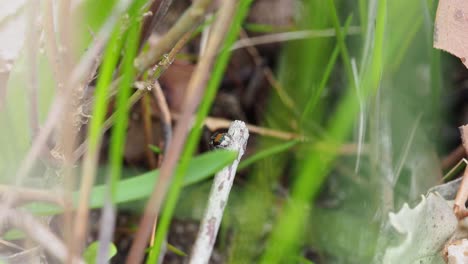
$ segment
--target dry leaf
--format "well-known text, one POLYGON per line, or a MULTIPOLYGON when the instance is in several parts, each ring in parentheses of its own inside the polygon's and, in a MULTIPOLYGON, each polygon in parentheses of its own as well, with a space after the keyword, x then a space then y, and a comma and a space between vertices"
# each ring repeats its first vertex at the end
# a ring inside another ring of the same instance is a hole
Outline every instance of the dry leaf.
POLYGON ((460 58, 466 67, 468 67, 467 57, 468 59, 468 2, 465 0, 440 0, 437 11, 434 32, 434 47, 448 52, 460 58))
POLYGON ((463 240, 456 241, 447 246, 448 262, 450 264, 461 264, 468 263, 468 254, 467 256, 468 248, 468 240, 466 239, 461 239, 463 240))
POLYGON ((440 253, 448 239, 456 232, 457 224, 457 220, 452 210, 451 202, 447 201, 438 194, 430 193, 424 197, 418 205, 411 209, 406 203, 398 213, 390 213, 389 218, 391 224, 396 231, 402 236, 399 243, 386 249, 382 263, 388 264, 399 263, 417 264, 424 263, 440 264, 444 262, 440 253))

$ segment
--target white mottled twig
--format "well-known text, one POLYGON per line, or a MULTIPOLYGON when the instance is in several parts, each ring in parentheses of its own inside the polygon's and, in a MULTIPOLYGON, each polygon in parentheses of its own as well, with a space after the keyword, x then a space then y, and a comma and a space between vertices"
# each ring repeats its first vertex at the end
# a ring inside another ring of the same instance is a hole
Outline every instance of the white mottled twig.
POLYGON ((249 134, 248 130, 244 122, 237 120, 231 123, 227 136, 229 137, 229 142, 225 149, 237 151, 238 153, 237 159, 230 165, 226 167, 216 174, 210 193, 207 207, 201 224, 195 244, 192 251, 189 263, 192 264, 203 264, 208 263, 216 238, 223 214, 235 176, 238 165, 245 151, 249 134))

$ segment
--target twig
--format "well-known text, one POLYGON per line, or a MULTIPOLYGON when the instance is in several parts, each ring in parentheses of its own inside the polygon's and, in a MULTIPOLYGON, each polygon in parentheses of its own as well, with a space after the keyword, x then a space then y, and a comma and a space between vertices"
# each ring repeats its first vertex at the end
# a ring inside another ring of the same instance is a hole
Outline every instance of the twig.
POLYGON ((152 47, 148 52, 142 54, 135 60, 135 64, 138 71, 142 72, 154 64, 166 53, 170 51, 170 50, 186 32, 191 31, 201 20, 205 12, 212 0, 198 0, 193 3, 184 13, 176 23, 157 43, 156 45, 152 47))
MULTIPOLYGON (((12 225, 24 231, 31 239, 35 241, 48 251, 52 255, 64 263, 68 257, 68 253, 66 247, 63 242, 54 235, 49 229, 39 222, 31 215, 25 212, 17 210, 11 209, 5 206, 0 206, 0 210, 5 213, 6 217, 6 224, 12 225)), ((84 264, 85 262, 77 257, 73 257, 73 263, 77 263, 84 264)))
MULTIPOLYGON (((336 36, 335 29, 325 29, 321 30, 308 30, 287 32, 271 34, 264 35, 250 38, 242 39, 236 42, 231 48, 231 50, 239 49, 250 46, 268 44, 273 43, 304 39, 309 38, 327 37, 331 37, 336 36)), ((351 26, 348 31, 348 35, 360 34, 360 27, 356 26, 351 26)))
POLYGON ((148 93, 144 93, 143 97, 140 103, 143 119, 144 144, 145 144, 144 148, 148 163, 150 169, 153 170, 157 168, 157 162, 154 152, 147 146, 155 144, 154 143, 153 130, 152 126, 151 113, 151 105, 150 96, 148 93))
POLYGON ((149 12, 150 12, 154 13, 150 20, 145 21, 141 31, 140 48, 141 49, 153 31, 156 30, 163 17, 165 16, 173 0, 152 0, 151 7, 150 5, 149 12))
POLYGON ((244 122, 237 120, 231 123, 229 130, 227 134, 229 142, 226 149, 239 152, 237 158, 233 163, 216 174, 210 193, 208 203, 192 252, 189 263, 192 264, 203 264, 208 263, 223 215, 223 214, 235 176, 238 165, 245 151, 249 134, 249 132, 244 122))
POLYGON ((32 1, 28 6, 28 24, 29 24, 27 32, 27 61, 29 77, 28 93, 29 101, 28 105, 29 109, 29 121, 31 133, 31 138, 34 139, 37 134, 39 130, 38 103, 38 92, 39 88, 38 77, 38 54, 37 54, 39 45, 38 44, 39 37, 38 26, 38 6, 39 6, 37 1, 32 1))
MULTIPOLYGON (((291 140, 310 141, 314 139, 312 139, 296 133, 288 132, 253 125, 249 124, 245 124, 251 133, 274 138, 285 140, 291 140)), ((204 122, 204 125, 211 131, 215 131, 221 129, 228 128, 230 124, 231 120, 221 118, 211 117, 207 117, 204 122)), ((354 143, 348 143, 341 146, 339 153, 343 155, 356 155, 358 146, 354 143)), ((330 146, 323 144, 317 143, 316 147, 323 151, 329 151, 330 146)), ((361 149, 363 155, 367 155, 369 147, 367 144, 363 144, 361 149)), ((179 118, 179 114, 172 113, 173 119, 177 120, 179 118)))
MULTIPOLYGON (((276 91, 280 99, 286 107, 287 106, 290 110, 297 111, 294 107, 294 102, 291 98, 286 92, 281 84, 274 76, 272 70, 268 67, 262 67, 263 73, 266 79, 270 84, 272 88, 276 91)), ((249 45, 244 46, 253 59, 256 65, 261 67, 262 63, 262 58, 261 60, 260 54, 251 41, 252 39, 248 38, 248 36, 244 30, 241 30, 240 33, 243 38, 241 41, 243 41, 249 45)))
MULTIPOLYGON (((268 136, 280 139, 287 140, 292 140, 296 139, 304 141, 307 140, 304 136, 299 134, 277 130, 261 127, 253 125, 247 124, 249 131, 253 133, 265 136, 268 136)), ((204 123, 211 131, 215 131, 224 128, 228 128, 231 122, 231 121, 227 119, 211 117, 207 117, 204 123)))
MULTIPOLYGON (((456 195, 453 209, 456 216, 460 219, 462 219, 468 216, 468 211, 465 206, 465 204, 468 198, 468 165, 465 169, 463 176, 462 181, 456 195)), ((468 153, 468 125, 464 125, 464 126, 459 127, 461 135, 463 146, 464 148, 466 153, 468 153)))
POLYGON ((169 150, 161 167, 160 172, 160 176, 148 202, 135 239, 127 259, 127 263, 140 263, 143 257, 144 251, 148 238, 151 233, 152 225, 158 213, 170 182, 176 165, 182 150, 191 125, 192 114, 195 112, 206 87, 209 76, 219 49, 230 25, 237 1, 231 0, 226 0, 221 7, 219 14, 213 26, 213 30, 203 57, 201 57, 197 66, 189 82, 187 92, 181 117, 175 129, 174 136, 170 143, 169 150))
POLYGON ((163 152, 164 154, 168 152, 168 149, 169 143, 172 139, 172 132, 171 115, 166 99, 159 83, 158 80, 155 80, 153 85, 152 92, 155 99, 156 99, 157 105, 161 113, 161 123, 163 134, 164 143, 163 152))
MULTIPOLYGON (((56 87, 55 89, 58 96, 70 96, 70 103, 65 106, 63 112, 61 120, 58 123, 55 149, 53 151, 58 153, 58 156, 51 155, 48 149, 43 151, 55 158, 55 167, 61 169, 61 174, 56 176, 61 178, 55 180, 55 184, 61 184, 63 191, 62 195, 56 198, 64 210, 63 216, 64 228, 64 237, 69 254, 66 263, 72 263, 73 240, 71 235, 73 223, 73 207, 68 205, 73 204, 72 192, 76 181, 75 173, 72 168, 74 164, 72 160, 73 151, 76 146, 76 141, 78 130, 74 127, 75 114, 77 102, 81 100, 81 85, 68 87, 71 91, 69 95, 66 95, 67 76, 69 76, 73 68, 73 65, 76 60, 74 35, 72 23, 70 23, 71 5, 71 0, 65 0, 55 3, 58 10, 54 14, 54 1, 48 0, 45 3, 43 21, 44 19, 44 29, 47 54, 52 69, 56 87)), ((96 69, 90 69, 90 76, 94 73, 96 69)))
POLYGON ((3 239, 0 239, 0 245, 1 245, 5 246, 1 248, 8 247, 9 247, 15 250, 20 251, 24 251, 25 249, 13 243, 3 239))
MULTIPOLYGON (((161 113, 161 118, 160 120, 163 133, 163 140, 162 144, 163 152, 161 157, 165 155, 168 151, 169 142, 172 140, 172 128, 170 111, 165 97, 158 80, 155 80, 152 88, 152 92, 155 99, 158 107, 161 113)), ((154 238, 156 230, 157 219, 156 218, 153 224, 153 229, 150 242, 150 246, 153 246, 154 242, 154 238)), ((164 159, 160 159, 161 162, 164 159)))
POLYGON ((56 33, 54 29, 54 21, 53 5, 52 0, 46 0, 44 10, 44 17, 43 15, 44 23, 44 29, 47 54, 50 63, 52 67, 54 76, 57 83, 57 88, 63 88, 64 82, 64 77, 67 76, 63 74, 62 67, 62 62, 58 52, 56 33))
POLYGON ((453 167, 456 164, 467 155, 463 146, 464 145, 459 145, 457 148, 450 153, 444 158, 443 158, 441 162, 441 166, 443 170, 446 170, 453 167))
POLYGON ((211 30, 211 24, 207 22, 213 19, 213 14, 211 13, 205 15, 205 17, 204 21, 208 24, 204 27, 202 32, 201 33, 199 48, 199 52, 198 56, 201 57, 205 51, 206 49, 206 45, 207 45, 211 30))
POLYGON ((109 197, 111 195, 107 195, 104 206, 101 212, 102 212, 100 221, 98 238, 100 243, 98 253, 96 259, 96 264, 106 264, 108 259, 109 251, 109 246, 113 239, 115 223, 116 223, 116 205, 112 203, 109 197))
POLYGON ((18 206, 26 203, 33 202, 39 202, 37 201, 51 203, 56 205, 63 206, 64 204, 64 199, 59 195, 51 193, 50 190, 43 190, 28 188, 11 186, 7 185, 0 185, 0 197, 9 197, 13 196, 14 198, 11 204, 13 206, 18 206))

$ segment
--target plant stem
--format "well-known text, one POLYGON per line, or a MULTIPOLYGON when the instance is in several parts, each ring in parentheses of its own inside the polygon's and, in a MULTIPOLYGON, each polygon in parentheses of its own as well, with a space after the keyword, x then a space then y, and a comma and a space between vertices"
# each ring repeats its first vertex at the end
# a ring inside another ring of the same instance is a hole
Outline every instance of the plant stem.
POLYGON ((234 162, 216 174, 210 193, 207 207, 203 217, 189 262, 191 264, 201 264, 208 263, 212 251, 227 202, 237 169, 239 163, 245 151, 249 134, 248 130, 244 122, 237 120, 231 123, 229 130, 226 134, 231 137, 231 142, 225 149, 236 151, 238 152, 237 160, 232 161, 234 162))

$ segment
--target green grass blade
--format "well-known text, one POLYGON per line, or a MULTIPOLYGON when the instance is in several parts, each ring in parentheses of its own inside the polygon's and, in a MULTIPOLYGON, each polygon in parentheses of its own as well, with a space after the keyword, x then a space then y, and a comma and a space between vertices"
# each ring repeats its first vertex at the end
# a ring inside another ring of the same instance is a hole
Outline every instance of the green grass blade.
POLYGON ((189 162, 200 139, 203 123, 210 109, 227 65, 231 55, 230 48, 236 40, 248 11, 253 0, 241 0, 238 4, 237 10, 233 21, 228 33, 227 33, 223 47, 215 63, 211 77, 207 85, 206 91, 199 108, 193 128, 189 135, 186 145, 181 157, 181 165, 176 170, 174 178, 166 199, 166 203, 162 212, 161 217, 156 234, 154 242, 154 250, 151 251, 147 263, 155 263, 159 256, 159 251, 168 231, 169 225, 181 190, 183 177, 187 171, 189 162))
POLYGON ((103 124, 107 110, 108 100, 108 89, 119 57, 122 44, 121 33, 121 25, 119 23, 113 33, 106 49, 102 66, 99 75, 95 92, 93 113, 88 132, 88 152, 96 152, 101 138, 102 123, 103 124))
MULTIPOLYGON (((96 258, 98 254, 99 247, 99 243, 100 242, 96 241, 92 243, 84 250, 83 257, 87 264, 95 264, 97 263, 96 258)), ((117 247, 112 242, 109 248, 108 257, 107 261, 108 260, 109 260, 114 256, 117 254, 117 247)))
POLYGON ((246 159, 241 161, 238 167, 238 171, 242 170, 258 161, 268 157, 271 156, 281 153, 288 150, 296 145, 301 141, 298 140, 294 140, 296 141, 292 141, 281 144, 259 151, 253 155, 246 159))
MULTIPOLYGON (((221 150, 215 152, 211 152, 197 156, 191 160, 188 166, 187 173, 184 177, 182 183, 183 187, 194 184, 207 179, 215 173, 231 163, 237 156, 236 152, 221 150)), ((143 199, 149 197, 159 176, 159 171, 155 170, 147 173, 119 181, 116 187, 117 190, 114 203, 123 203, 143 199)), ((103 206, 105 201, 107 189, 107 185, 98 185, 92 188, 90 204, 90 208, 99 208, 103 206)), ((61 212, 60 208, 56 207, 37 203, 26 207, 32 212, 43 215, 57 214, 61 212)), ((75 193, 75 202, 78 201, 78 193, 75 193)))
POLYGON ((120 83, 119 83, 116 106, 117 107, 116 112, 115 123, 112 129, 111 143, 110 148, 110 173, 109 184, 111 199, 114 200, 117 184, 121 176, 122 164, 122 160, 127 131, 128 119, 128 102, 131 92, 131 88, 134 81, 136 70, 133 64, 139 45, 140 26, 141 26, 140 16, 142 11, 141 8, 147 1, 139 0, 132 5, 129 11, 129 26, 126 38, 126 42, 124 48, 124 53, 121 66, 122 70, 120 83))
MULTIPOLYGON (((337 60, 337 58, 340 52, 340 49, 343 50, 342 46, 339 42, 334 49, 330 58, 327 64, 321 80, 316 92, 309 98, 307 102, 303 112, 301 116, 301 124, 303 124, 306 119, 309 115, 314 109, 320 99, 321 95, 322 95, 326 85, 327 84, 337 60)), ((352 17, 350 16, 345 23, 344 29, 343 31, 346 36, 347 31, 352 20, 352 17)))
MULTIPOLYGON (((323 153, 313 150, 306 156, 308 157, 304 162, 297 178, 293 186, 291 199, 286 206, 284 210, 272 232, 270 243, 261 259, 260 263, 281 263, 286 257, 297 254, 301 232, 308 214, 307 209, 311 199, 315 197, 324 181, 330 168, 331 164, 336 157, 340 144, 348 134, 352 126, 355 116, 359 109, 355 92, 349 88, 347 93, 339 105, 338 108, 330 122, 328 131, 330 136, 326 138, 330 146, 334 146, 333 151, 323 153)), ((366 98, 374 91, 378 88, 383 67, 383 49, 385 30, 386 8, 387 2, 384 0, 378 3, 375 35, 373 36, 374 48, 371 54, 371 63, 365 67, 362 91, 366 98)))

